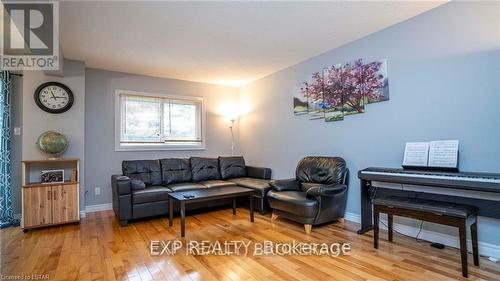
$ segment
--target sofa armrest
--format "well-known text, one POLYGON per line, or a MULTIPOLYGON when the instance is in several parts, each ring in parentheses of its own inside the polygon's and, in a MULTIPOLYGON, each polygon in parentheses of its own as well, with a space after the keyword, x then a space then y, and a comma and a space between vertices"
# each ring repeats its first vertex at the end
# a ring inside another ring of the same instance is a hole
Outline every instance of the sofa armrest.
POLYGON ((306 197, 328 196, 334 196, 343 192, 347 190, 347 186, 343 184, 334 184, 330 185, 320 185, 314 186, 310 188, 306 191, 306 197))
POLYGON ((301 183, 295 179, 286 179, 282 180, 275 180, 269 183, 271 184, 272 189, 279 192, 280 191, 301 191, 301 183))
POLYGON ((131 193, 131 180, 129 177, 121 175, 113 175, 112 178, 112 187, 116 192, 117 195, 126 195, 131 193))
POLYGON ((118 218, 122 226, 127 225, 128 220, 132 219, 132 202, 131 185, 131 181, 128 177, 120 175, 113 175, 111 178, 112 197, 113 201, 112 200, 113 209, 117 218, 118 218))
POLYGON ((260 167, 250 166, 246 166, 246 168, 247 176, 252 178, 263 179, 267 180, 271 179, 271 169, 269 168, 260 167))

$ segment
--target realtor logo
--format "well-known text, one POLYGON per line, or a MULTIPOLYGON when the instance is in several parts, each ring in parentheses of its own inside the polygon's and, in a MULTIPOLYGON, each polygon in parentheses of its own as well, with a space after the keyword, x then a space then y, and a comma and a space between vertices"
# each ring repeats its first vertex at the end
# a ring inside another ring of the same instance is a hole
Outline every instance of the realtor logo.
POLYGON ((5 1, 0 9, 1 14, 2 34, 1 39, 0 68, 4 70, 59 70, 59 9, 58 2, 40 1, 35 2, 5 1))

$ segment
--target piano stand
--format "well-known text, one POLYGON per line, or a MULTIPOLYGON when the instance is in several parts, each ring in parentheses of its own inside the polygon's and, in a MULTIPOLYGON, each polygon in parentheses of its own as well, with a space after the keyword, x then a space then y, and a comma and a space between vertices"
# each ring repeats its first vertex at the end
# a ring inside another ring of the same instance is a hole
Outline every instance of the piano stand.
POLYGON ((372 230, 373 230, 373 225, 368 227, 367 227, 359 229, 358 231, 357 229, 357 234, 359 234, 360 235, 372 230))
POLYGON ((405 185, 416 185, 421 187, 425 190, 426 187, 436 187, 451 190, 466 190, 472 192, 477 192, 500 195, 500 174, 475 173, 461 172, 449 172, 443 173, 432 171, 417 171, 386 168, 368 168, 358 172, 358 177, 360 180, 361 226, 357 233, 361 235, 373 229, 373 225, 372 199, 381 196, 394 195, 411 197, 472 205, 479 208, 479 216, 483 216, 500 219, 500 208, 498 208, 499 201, 477 198, 475 198, 471 192, 471 197, 466 197, 450 195, 419 191, 410 191, 398 189, 393 189, 373 186, 372 181, 398 184, 405 185), (443 174, 450 178, 442 178, 443 174))
POLYGON ((371 201, 375 195, 371 181, 367 181, 362 179, 360 180, 361 194, 361 229, 357 230, 357 234, 363 234, 373 229, 372 216, 372 205, 371 201))

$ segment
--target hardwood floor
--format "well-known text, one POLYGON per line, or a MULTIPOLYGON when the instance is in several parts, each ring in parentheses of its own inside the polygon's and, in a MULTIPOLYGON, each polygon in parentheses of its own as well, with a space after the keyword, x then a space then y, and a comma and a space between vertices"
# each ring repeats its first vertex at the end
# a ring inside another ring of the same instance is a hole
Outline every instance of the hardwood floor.
POLYGON ((387 242, 387 233, 382 230, 379 250, 373 249, 372 234, 358 236, 355 231, 359 225, 346 221, 313 228, 310 235, 305 234, 303 225, 292 223, 280 218, 271 224, 271 216, 255 215, 255 223, 249 223, 248 210, 239 208, 236 216, 228 209, 187 216, 186 238, 180 239, 179 219, 175 218, 173 227, 168 227, 168 219, 164 218, 131 223, 126 227, 120 227, 111 211, 91 213, 78 225, 69 225, 33 230, 24 234, 20 228, 1 229, 1 273, 3 277, 13 275, 47 274, 51 280, 283 280, 500 280, 500 264, 491 262, 481 256, 479 268, 472 265, 472 257, 469 253, 469 279, 462 278, 459 250, 451 248, 440 250, 429 247, 428 243, 395 234, 393 243, 387 242), (293 240, 323 243, 352 242, 351 256, 330 257, 323 256, 191 256, 182 251, 174 256, 150 256, 150 240, 171 240, 175 239, 186 242, 190 240, 250 240, 254 242, 273 241, 289 242, 293 240))

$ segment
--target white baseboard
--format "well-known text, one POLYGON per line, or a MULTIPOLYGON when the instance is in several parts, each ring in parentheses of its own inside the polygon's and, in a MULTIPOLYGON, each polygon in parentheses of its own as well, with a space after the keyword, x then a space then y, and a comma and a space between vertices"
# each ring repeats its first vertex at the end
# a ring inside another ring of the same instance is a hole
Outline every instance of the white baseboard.
POLYGON ((85 209, 86 213, 89 213, 101 211, 112 210, 112 203, 104 203, 106 204, 90 205, 86 206, 85 209))
MULTIPOLYGON (((422 229, 419 235, 419 239, 425 240, 427 241, 440 243, 450 247, 459 248, 459 237, 446 234, 438 232, 422 229)), ((482 242, 478 242, 479 252, 480 255, 485 256, 496 258, 500 258, 500 245, 496 245, 488 243, 482 242)), ((417 233, 419 232, 419 228, 410 226, 403 224, 398 223, 394 223, 394 229, 401 233, 412 237, 416 237, 417 233)), ((359 223, 361 222, 361 218, 359 214, 345 212, 345 219, 354 222, 359 223)), ((467 241, 467 247, 470 252, 472 251, 472 243, 469 238, 467 241)), ((385 225, 381 223, 380 228, 383 229, 387 229, 385 225)), ((381 219, 381 222, 387 224, 387 221, 381 219)))
POLYGON ((89 205, 85 207, 85 210, 80 211, 80 217, 82 218, 86 217, 86 214, 89 213, 101 211, 112 210, 112 203, 105 203, 107 204, 89 205))
POLYGON ((361 222, 361 216, 359 214, 348 212, 347 211, 344 215, 344 219, 352 222, 359 223, 361 222))

